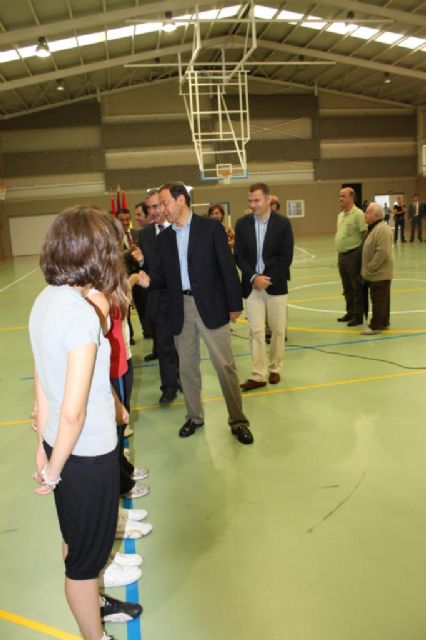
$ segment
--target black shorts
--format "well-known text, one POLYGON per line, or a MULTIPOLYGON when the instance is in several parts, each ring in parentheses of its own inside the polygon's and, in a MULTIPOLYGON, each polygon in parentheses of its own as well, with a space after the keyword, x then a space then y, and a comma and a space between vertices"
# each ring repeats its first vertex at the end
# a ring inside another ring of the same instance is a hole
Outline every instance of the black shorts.
MULTIPOLYGON (((65 575, 72 580, 85 580, 97 578, 100 572, 107 562, 115 539, 119 502, 119 471, 118 450, 116 449, 106 454, 92 457, 70 455, 61 473, 62 480, 56 488, 54 494, 57 513, 63 540, 68 546, 68 553, 65 559, 65 575)), ((53 449, 44 442, 45 452, 49 459, 53 449)))

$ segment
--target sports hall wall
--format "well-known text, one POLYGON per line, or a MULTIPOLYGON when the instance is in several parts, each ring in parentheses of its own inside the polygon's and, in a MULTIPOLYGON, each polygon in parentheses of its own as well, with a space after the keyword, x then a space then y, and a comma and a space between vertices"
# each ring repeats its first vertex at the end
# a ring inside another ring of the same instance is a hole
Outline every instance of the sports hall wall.
POLYGON ((143 197, 146 189, 171 179, 178 179, 194 186, 194 202, 203 203, 219 200, 230 202, 233 222, 246 209, 247 185, 255 181, 267 181, 284 204, 287 199, 305 200, 305 217, 292 220, 296 235, 332 232, 335 227, 338 191, 342 182, 362 183, 363 198, 370 199, 377 193, 404 193, 408 199, 417 190, 426 200, 426 182, 420 177, 419 156, 421 146, 426 143, 426 113, 382 101, 362 100, 338 95, 305 93, 296 95, 284 87, 266 87, 252 82, 250 94, 251 139, 248 144, 249 178, 229 184, 201 183, 183 103, 174 80, 159 84, 103 96, 100 101, 84 101, 42 110, 22 117, 0 120, 0 176, 8 190, 5 202, 0 201, 0 257, 38 252, 30 248, 38 244, 53 215, 70 204, 88 201, 109 208, 109 194, 119 184, 125 190, 130 208, 143 197))

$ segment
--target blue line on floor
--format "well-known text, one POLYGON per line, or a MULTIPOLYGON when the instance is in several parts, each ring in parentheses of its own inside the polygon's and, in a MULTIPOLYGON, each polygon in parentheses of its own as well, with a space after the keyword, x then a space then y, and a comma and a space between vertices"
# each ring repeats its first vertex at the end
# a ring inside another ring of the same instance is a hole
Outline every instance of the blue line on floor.
MULTIPOLYGON (((142 640, 141 622, 140 617, 135 620, 127 621, 127 640, 142 640)), ((138 581, 137 581, 125 587, 126 600, 127 602, 140 603, 140 599, 138 581)), ((134 539, 124 539, 124 552, 128 554, 132 554, 136 553, 136 545, 134 539)), ((133 509, 133 500, 128 498, 123 498, 123 507, 127 509, 133 509)), ((129 443, 128 438, 124 438, 124 446, 128 447, 129 443)))
MULTIPOLYGON (((295 345, 297 346, 286 345, 285 352, 292 351, 315 349, 316 348, 335 347, 349 345, 356 345, 370 343, 378 341, 394 340, 404 338, 412 338, 426 335, 425 331, 419 331, 419 333, 402 334, 392 335, 384 335, 372 338, 373 337, 359 338, 354 340, 331 343, 308 345, 295 345)), ((153 367, 159 367, 158 363, 145 364, 133 365, 133 369, 153 367)), ((234 358, 237 358, 250 356, 250 352, 244 352, 242 353, 234 354, 234 358)), ((34 379, 32 375, 20 378, 20 381, 31 381, 34 379)), ((210 360, 209 356, 201 358, 201 362, 210 360)))

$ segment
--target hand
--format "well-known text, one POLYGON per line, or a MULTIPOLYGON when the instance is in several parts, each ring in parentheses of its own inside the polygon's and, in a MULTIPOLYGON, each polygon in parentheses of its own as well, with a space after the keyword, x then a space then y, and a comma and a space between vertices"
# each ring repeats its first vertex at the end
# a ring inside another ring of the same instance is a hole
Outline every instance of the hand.
POLYGON ((148 288, 150 284, 150 277, 142 270, 140 271, 139 272, 139 285, 144 288, 148 288))
POLYGON ((128 279, 128 283, 131 290, 134 286, 139 284, 139 273, 134 273, 130 275, 128 279))
POLYGON ((263 290, 268 288, 272 283, 270 277, 265 275, 256 275, 252 281, 252 285, 253 289, 259 290, 263 290))
POLYGON ((144 260, 144 256, 140 248, 135 245, 135 248, 133 249, 131 254, 134 259, 139 263, 143 262, 144 260))
POLYGON ((33 420, 32 425, 31 423, 31 428, 36 432, 38 431, 37 418, 37 407, 35 404, 30 414, 30 416, 33 420))
POLYGON ((119 403, 116 406, 116 421, 118 425, 128 425, 129 421, 129 414, 127 410, 124 406, 123 404, 119 403))
POLYGON ((231 311, 229 314, 231 323, 235 323, 238 318, 240 317, 242 312, 240 311, 231 311))

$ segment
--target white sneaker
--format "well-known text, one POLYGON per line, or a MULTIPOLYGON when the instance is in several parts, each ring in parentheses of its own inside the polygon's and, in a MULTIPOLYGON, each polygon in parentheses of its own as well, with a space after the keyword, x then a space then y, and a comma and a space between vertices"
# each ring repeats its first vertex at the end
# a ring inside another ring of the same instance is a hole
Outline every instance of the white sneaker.
POLYGON ((140 568, 134 566, 126 567, 113 563, 108 565, 99 578, 101 584, 104 588, 117 587, 122 587, 130 584, 140 579, 142 575, 142 572, 140 568))
POLYGON ((135 480, 141 480, 149 476, 149 470, 145 468, 136 468, 135 466, 133 474, 132 472, 132 478, 135 480))
POLYGON ((149 523, 145 522, 139 522, 133 521, 129 519, 126 523, 123 538, 126 539, 136 539, 147 535, 153 530, 153 525, 149 523))
POLYGON ((141 521, 145 519, 147 517, 148 513, 146 510, 142 509, 125 509, 121 507, 119 507, 119 516, 122 515, 126 517, 126 519, 130 519, 134 521, 141 521))
POLYGON ((142 565, 143 559, 140 554, 123 553, 119 552, 112 553, 112 561, 113 563, 121 566, 126 567, 134 566, 139 567, 142 565))
POLYGON ((129 499, 135 499, 140 498, 150 493, 150 489, 149 485, 141 485, 135 484, 133 488, 123 497, 125 497, 129 499))
POLYGON ((123 433, 124 437, 130 437, 134 435, 134 431, 127 425, 123 433))

